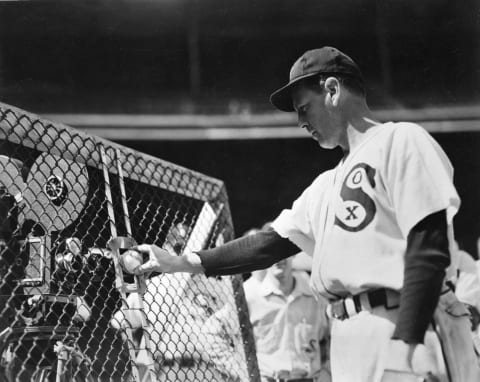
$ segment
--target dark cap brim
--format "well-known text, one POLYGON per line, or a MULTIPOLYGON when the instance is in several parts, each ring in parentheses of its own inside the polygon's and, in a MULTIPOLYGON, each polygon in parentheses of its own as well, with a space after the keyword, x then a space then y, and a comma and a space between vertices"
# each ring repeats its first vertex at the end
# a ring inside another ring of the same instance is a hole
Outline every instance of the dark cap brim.
POLYGON ((270 102, 279 110, 287 112, 291 112, 295 111, 293 106, 292 93, 293 86, 303 79, 314 76, 319 72, 314 72, 292 79, 289 83, 272 93, 270 97, 270 102))

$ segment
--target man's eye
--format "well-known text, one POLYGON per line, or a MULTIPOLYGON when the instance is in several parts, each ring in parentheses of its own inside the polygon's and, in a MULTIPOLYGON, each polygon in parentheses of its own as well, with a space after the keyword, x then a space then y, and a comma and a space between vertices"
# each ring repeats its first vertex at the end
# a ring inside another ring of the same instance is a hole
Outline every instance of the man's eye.
POLYGON ((301 113, 305 113, 307 111, 308 107, 305 105, 306 106, 301 106, 299 110, 301 113))

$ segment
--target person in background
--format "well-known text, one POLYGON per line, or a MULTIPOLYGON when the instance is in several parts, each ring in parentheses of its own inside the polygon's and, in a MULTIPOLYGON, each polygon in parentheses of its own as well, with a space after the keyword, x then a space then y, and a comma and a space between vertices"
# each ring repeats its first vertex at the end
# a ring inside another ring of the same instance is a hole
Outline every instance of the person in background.
MULTIPOLYGON (((261 283, 264 278, 266 273, 266 269, 262 269, 258 270, 255 270, 250 273, 243 274, 244 280, 243 287, 245 292, 252 290, 252 291, 256 289, 261 283)), ((258 228, 251 228, 242 235, 242 237, 246 237, 251 235, 255 235, 262 230, 258 228)))
POLYGON ((452 280, 457 298, 466 306, 470 314, 471 327, 474 346, 478 361, 480 362, 480 281, 480 269, 472 256, 467 252, 461 249, 455 241, 452 259, 452 264, 456 270, 452 280))
POLYGON ((459 248, 458 243, 455 243, 455 249, 454 254, 452 257, 452 264, 455 266, 456 272, 454 284, 455 284, 455 293, 458 299, 465 304, 469 311, 471 316, 472 326, 472 330, 476 330, 480 321, 480 280, 476 263, 472 256, 467 252, 459 248))
POLYGON ((294 272, 292 265, 292 258, 286 258, 267 269, 264 278, 256 288, 247 288, 245 292, 255 339, 260 373, 262 378, 262 382, 271 382, 281 380, 322 382, 331 381, 328 360, 329 326, 326 314, 327 301, 323 298, 315 299, 310 287, 307 273, 303 271, 294 272))

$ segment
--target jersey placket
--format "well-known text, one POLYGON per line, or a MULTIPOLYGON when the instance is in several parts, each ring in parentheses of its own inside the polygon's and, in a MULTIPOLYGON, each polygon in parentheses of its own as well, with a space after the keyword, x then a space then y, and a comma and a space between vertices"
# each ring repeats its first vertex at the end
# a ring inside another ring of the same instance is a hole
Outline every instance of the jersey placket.
MULTIPOLYGON (((343 158, 342 159, 337 166, 333 177, 332 186, 328 194, 325 199, 325 215, 324 226, 320 236, 318 248, 315 248, 315 255, 318 256, 318 265, 316 266, 318 278, 323 290, 331 296, 337 298, 342 297, 327 288, 325 281, 322 264, 324 263, 326 256, 334 256, 334 253, 328 253, 329 251, 324 250, 325 241, 327 240, 333 229, 335 220, 336 208, 340 199, 340 192, 345 176, 347 169, 351 168, 350 164, 355 156, 360 150, 363 145, 382 130, 376 127, 370 134, 361 141, 354 149, 350 151, 349 155, 343 158)), ((317 293, 320 292, 316 285, 312 285, 317 293)))

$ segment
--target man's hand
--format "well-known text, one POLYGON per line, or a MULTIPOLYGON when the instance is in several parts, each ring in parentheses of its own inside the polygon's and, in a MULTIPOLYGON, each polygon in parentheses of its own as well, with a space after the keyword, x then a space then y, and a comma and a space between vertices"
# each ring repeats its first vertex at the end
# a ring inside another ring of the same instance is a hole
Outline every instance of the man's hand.
POLYGON ((194 261, 191 260, 191 256, 178 256, 170 254, 169 252, 155 245, 142 244, 130 248, 132 249, 148 255, 148 260, 137 268, 134 273, 138 275, 151 272, 172 273, 180 272, 197 273, 204 272, 200 262, 194 261))
POLYGON ((428 381, 433 381, 437 380, 434 375, 438 372, 438 366, 434 355, 424 344, 409 344, 399 340, 391 340, 390 344, 388 360, 386 367, 386 372, 390 371, 394 371, 409 373, 424 378, 428 381))

